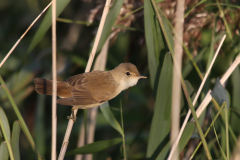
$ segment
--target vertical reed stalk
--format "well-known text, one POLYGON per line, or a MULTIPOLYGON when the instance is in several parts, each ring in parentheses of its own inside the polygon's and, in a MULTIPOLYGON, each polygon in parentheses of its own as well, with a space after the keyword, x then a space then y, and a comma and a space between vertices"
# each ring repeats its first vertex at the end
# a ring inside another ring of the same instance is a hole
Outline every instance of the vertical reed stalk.
MULTIPOLYGON (((94 136, 96 124, 97 114, 99 107, 88 108, 88 115, 87 120, 88 118, 87 125, 86 140, 86 144, 89 144, 94 142, 94 136)), ((94 67, 93 70, 99 70, 104 71, 106 67, 107 59, 107 55, 109 46, 110 36, 109 36, 102 48, 101 52, 100 52, 95 61, 94 67)), ((92 154, 86 154, 88 155, 83 155, 85 156, 87 160, 92 160, 92 154)), ((75 160, 81 160, 76 158, 81 156, 82 155, 77 155, 76 157, 75 155, 75 160)), ((78 147, 80 147, 84 145, 84 143, 81 143, 82 145, 79 144, 78 147)), ((81 141, 84 139, 84 138, 85 137, 80 135, 79 140, 82 136, 83 137, 81 141)), ((80 134, 84 132, 80 131, 81 132, 80 134)))
POLYGON ((52 139, 51 144, 52 142, 51 149, 51 158, 52 160, 56 160, 57 156, 57 110, 57 106, 56 102, 57 98, 57 80, 56 63, 56 58, 57 52, 56 43, 56 0, 53 0, 52 7, 52 78, 53 82, 52 95, 52 139))
MULTIPOLYGON (((195 111, 193 105, 191 98, 187 90, 187 88, 182 77, 182 75, 181 77, 181 82, 182 88, 183 90, 188 103, 188 105, 190 109, 195 122, 197 128, 201 139, 208 159, 211 160, 212 158, 210 153, 202 130, 195 111)), ((181 70, 175 66, 175 58, 173 54, 171 54, 173 59, 173 63, 178 74, 181 75, 181 72, 181 70)))
MULTIPOLYGON (((111 1, 112 0, 106 0, 105 6, 103 12, 103 13, 98 30, 93 47, 92 51, 89 58, 85 72, 89 72, 91 68, 93 60, 95 56, 97 48, 99 43, 103 28, 107 15, 108 14, 111 1)), ((67 128, 63 142, 59 156, 58 160, 63 160, 65 155, 66 151, 69 141, 70 134, 73 126, 74 121, 70 119, 68 124, 67 128)), ((74 112, 75 116, 77 114, 77 110, 75 110, 74 112)))
MULTIPOLYGON (((82 121, 80 125, 80 129, 79 136, 77 144, 77 148, 82 147, 84 145, 85 133, 84 122, 82 121)), ((84 157, 84 155, 78 154, 75 156, 75 160, 82 160, 84 157)))
MULTIPOLYGON (((172 91, 172 101, 171 120, 172 118, 171 125, 171 136, 170 143, 171 141, 171 146, 173 146, 177 138, 179 132, 180 124, 180 118, 181 98, 181 76, 177 72, 175 68, 173 71, 172 91)), ((174 29, 175 31, 174 50, 174 56, 176 61, 175 67, 180 69, 178 70, 182 70, 182 56, 183 52, 182 43, 183 35, 184 15, 184 0, 178 0, 177 3, 176 16, 175 21, 176 19, 176 24, 174 29)), ((179 154, 178 147, 176 147, 175 151, 172 158, 173 160, 177 160, 179 154)))

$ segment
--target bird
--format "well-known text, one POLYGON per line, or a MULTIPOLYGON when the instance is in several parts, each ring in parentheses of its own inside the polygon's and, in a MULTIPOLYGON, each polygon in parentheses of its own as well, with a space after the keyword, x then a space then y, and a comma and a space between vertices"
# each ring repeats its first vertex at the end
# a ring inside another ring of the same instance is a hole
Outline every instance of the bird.
MULTIPOLYGON (((142 78, 148 78, 145 76, 141 75, 135 65, 131 63, 127 62, 128 63, 122 63, 113 69, 108 71, 100 71, 98 70, 75 75, 63 81, 57 81, 57 95, 60 99, 57 100, 57 104, 73 106, 71 112, 72 110, 72 115, 66 118, 71 119, 75 122, 76 120, 76 116, 74 116, 74 110, 79 109, 85 109, 95 107, 100 105, 114 98, 121 92, 137 84, 138 80, 142 78)), ((47 95, 52 95, 52 80, 45 79, 39 78, 34 79, 35 88, 36 92, 40 94, 47 95)))

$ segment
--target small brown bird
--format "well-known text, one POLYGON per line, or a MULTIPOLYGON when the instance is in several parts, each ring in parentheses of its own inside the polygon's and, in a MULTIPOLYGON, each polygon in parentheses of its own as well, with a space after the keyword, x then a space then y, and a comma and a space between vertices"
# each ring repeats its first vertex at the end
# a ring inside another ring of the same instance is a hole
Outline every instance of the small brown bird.
MULTIPOLYGON (((79 74, 71 77, 64 81, 57 81, 57 95, 62 99, 58 99, 57 102, 58 104, 67 105, 73 106, 72 111, 72 116, 68 117, 68 119, 72 119, 76 122, 76 117, 74 117, 74 109, 84 109, 93 107, 98 106, 111 99, 115 97, 122 91, 132 86, 136 85, 140 78, 147 78, 147 77, 140 75, 135 65, 128 63, 122 63, 112 70, 108 71, 95 71, 79 74)), ((42 79, 37 77, 34 81, 35 85, 35 89, 39 94, 52 95, 52 80, 42 79)))

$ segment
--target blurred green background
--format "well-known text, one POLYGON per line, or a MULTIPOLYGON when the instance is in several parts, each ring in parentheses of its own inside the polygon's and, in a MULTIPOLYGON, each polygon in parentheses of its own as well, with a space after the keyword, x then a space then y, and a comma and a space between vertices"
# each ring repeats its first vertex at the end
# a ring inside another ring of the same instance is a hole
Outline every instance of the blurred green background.
MULTIPOLYGON (((132 14, 131 12, 145 5, 143 0, 129 0, 124 2, 117 20, 119 28, 113 27, 107 59, 106 71, 112 69, 122 62, 130 62, 136 65, 140 73, 149 77, 139 81, 137 85, 123 92, 114 99, 109 101, 110 107, 116 119, 121 122, 120 106, 122 102, 124 129, 128 159, 146 159, 150 130, 156 102, 159 98, 156 94, 157 87, 153 82, 159 79, 165 55, 169 50, 163 37, 157 39, 162 39, 160 48, 155 57, 158 62, 158 73, 154 72, 156 79, 154 79, 150 73, 154 64, 149 63, 149 46, 147 46, 145 37, 148 32, 146 28, 146 9, 141 9, 132 14), (129 14, 131 15, 121 21, 119 20, 129 14)), ((3 78, 13 97, 32 135, 40 154, 50 160, 51 150, 51 96, 38 95, 34 90, 33 79, 37 77, 51 79, 52 56, 51 43, 51 28, 45 33, 40 33, 43 37, 38 37, 39 42, 34 47, 30 48, 36 40, 33 39, 42 23, 45 13, 30 30, 0 69, 0 74, 3 78)), ((217 5, 218 1, 210 0, 196 7, 199 1, 185 1, 185 13, 194 8, 187 16, 184 23, 184 44, 197 64, 202 74, 206 72, 220 40, 225 32, 227 36, 198 102, 200 103, 207 91, 212 88, 217 78, 222 76, 236 56, 239 51, 240 2, 235 0, 223 0, 218 3, 227 5, 217 5), (224 18, 220 17, 221 10, 224 14, 224 18)), ((58 80, 64 80, 71 76, 84 72, 102 13, 105 0, 73 0, 66 4, 59 17, 75 21, 81 21, 88 25, 72 23, 57 22, 57 52, 58 80)), ((28 0, 0 0, 0 60, 2 60, 11 48, 41 11, 46 7, 49 1, 44 0, 40 1, 28 0)), ((239 121, 240 105, 240 69, 238 66, 230 78, 225 84, 230 98, 230 124, 236 136, 240 133, 239 121)), ((121 137, 119 133, 111 127, 99 109, 98 114, 94 141, 106 140, 121 137)), ((68 121, 66 117, 71 114, 71 107, 58 105, 57 112, 58 119, 57 140, 57 148, 59 154, 68 121)), ((193 66, 189 57, 184 51, 182 73, 185 80, 189 81, 196 92, 201 82, 200 78, 193 66)), ((0 88, 0 104, 7 116, 11 129, 17 118, 4 91, 0 88)), ((93 159, 99 160, 104 159, 118 159, 122 156, 121 143, 106 150, 94 154, 93 159)), ((175 19, 176 0, 166 0, 157 4, 173 26, 175 19)), ((77 122, 74 124, 69 143, 68 151, 75 149, 80 129, 80 125, 84 118, 84 111, 79 109, 77 122)), ((32 159, 36 158, 24 134, 20 134, 20 153, 21 159, 32 159)), ((180 154, 180 159, 187 159, 189 153, 199 140, 198 138, 192 138, 180 154)), ((200 118, 203 130, 206 130, 211 121, 212 104, 200 118)), ((212 157, 221 158, 216 141, 211 148, 212 157)), ((188 107, 184 98, 181 113, 181 121, 185 117, 188 107)), ((205 159, 204 149, 202 148, 197 152, 196 159, 205 159)), ((207 140, 210 144, 212 138, 216 138, 213 131, 207 136, 207 140)), ((216 123, 217 132, 221 133, 222 120, 216 123)), ((233 150, 236 142, 230 139, 230 149, 233 150)), ((168 133, 162 143, 166 144, 170 138, 168 133)), ((64 159, 75 159, 71 156, 64 159)))

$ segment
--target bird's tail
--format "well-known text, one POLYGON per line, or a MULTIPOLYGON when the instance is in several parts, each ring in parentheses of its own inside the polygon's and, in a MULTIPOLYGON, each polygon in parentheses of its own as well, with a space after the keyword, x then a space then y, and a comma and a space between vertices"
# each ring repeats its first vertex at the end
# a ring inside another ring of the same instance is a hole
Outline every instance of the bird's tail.
MULTIPOLYGON (((36 92, 40 94, 48 95, 52 95, 52 80, 50 80, 39 78, 35 78, 34 80, 35 88, 36 92)), ((57 96, 67 98, 67 97, 71 97, 72 96, 71 93, 71 89, 72 87, 66 82, 57 81, 57 96)))

